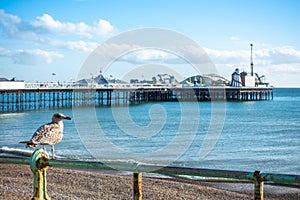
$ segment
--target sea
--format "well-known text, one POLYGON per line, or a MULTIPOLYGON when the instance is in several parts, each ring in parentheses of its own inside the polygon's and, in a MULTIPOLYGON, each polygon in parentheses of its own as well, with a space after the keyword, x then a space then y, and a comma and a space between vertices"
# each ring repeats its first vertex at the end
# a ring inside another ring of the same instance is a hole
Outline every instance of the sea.
MULTIPOLYGON (((300 88, 274 88, 274 99, 267 101, 191 102, 154 102, 127 106, 111 107, 65 108, 55 108, 17 112, 0 113, 0 156, 12 155, 29 154, 33 151, 27 148, 20 141, 29 140, 38 127, 51 121, 51 117, 54 113, 59 112, 71 117, 71 121, 64 121, 64 136, 62 141, 55 146, 55 153, 58 159, 87 160, 95 160, 103 162, 119 161, 198 168, 246 171, 252 172, 259 170, 269 173, 292 174, 300 175, 300 88)), ((51 147, 46 146, 47 150, 51 156, 51 147)))

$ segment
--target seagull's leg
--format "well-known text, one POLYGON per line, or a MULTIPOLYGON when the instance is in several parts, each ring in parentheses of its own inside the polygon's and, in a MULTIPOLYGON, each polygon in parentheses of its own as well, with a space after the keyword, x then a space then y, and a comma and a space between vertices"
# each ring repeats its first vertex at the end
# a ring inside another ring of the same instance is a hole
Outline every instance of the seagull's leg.
POLYGON ((52 160, 55 160, 54 153, 54 145, 52 145, 52 160))

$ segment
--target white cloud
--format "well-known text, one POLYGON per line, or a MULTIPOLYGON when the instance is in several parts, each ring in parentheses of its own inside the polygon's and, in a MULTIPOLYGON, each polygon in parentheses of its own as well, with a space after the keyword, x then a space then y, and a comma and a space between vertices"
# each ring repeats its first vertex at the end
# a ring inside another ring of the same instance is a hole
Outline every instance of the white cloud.
POLYGON ((82 40, 78 41, 70 41, 66 42, 65 47, 66 47, 71 50, 77 50, 87 52, 91 52, 100 44, 93 42, 86 42, 82 40))
POLYGON ((5 11, 4 10, 0 10, 0 28, 2 25, 2 31, 4 34, 5 35, 9 37, 15 37, 20 38, 25 37, 30 35, 31 36, 34 34, 27 30, 28 26, 22 22, 20 18, 17 16, 5 13, 5 11))
POLYGON ((39 49, 35 49, 33 50, 19 50, 13 53, 12 58, 16 64, 31 65, 50 64, 54 61, 52 60, 58 58, 62 58, 65 57, 61 54, 56 52, 50 51, 46 51, 39 49))
POLYGON ((149 63, 149 62, 152 63, 182 63, 182 62, 179 57, 168 52, 162 50, 148 49, 142 49, 140 50, 132 51, 120 58, 120 60, 127 62, 136 64, 149 63))
POLYGON ((48 14, 43 14, 42 16, 36 17, 36 18, 31 24, 33 27, 43 32, 57 34, 82 36, 88 38, 92 38, 98 36, 104 36, 108 34, 114 30, 114 27, 108 21, 101 19, 91 27, 83 22, 75 23, 67 22, 63 22, 53 19, 53 17, 48 14))
POLYGON ((17 16, 5 13, 5 10, 0 10, 0 26, 2 26, 2 30, 5 35, 9 37, 24 38, 28 38, 35 39, 36 36, 41 36, 45 34, 52 35, 53 33, 56 37, 57 35, 72 36, 78 36, 88 38, 92 38, 106 36, 110 34, 114 29, 113 25, 108 21, 100 19, 92 25, 88 25, 83 22, 74 23, 68 22, 64 22, 54 19, 51 15, 47 14, 43 14, 42 16, 38 16, 35 20, 27 22, 22 20, 17 16))
POLYGON ((273 71, 284 73, 284 72, 295 73, 300 73, 300 69, 299 65, 298 67, 292 64, 281 64, 279 65, 271 66, 270 65, 269 70, 275 70, 273 71))
POLYGON ((76 41, 67 41, 55 40, 49 39, 48 42, 51 46, 65 49, 79 51, 86 52, 90 53, 91 52, 95 49, 96 49, 99 44, 95 42, 87 42, 82 40, 76 41))
POLYGON ((234 41, 239 41, 240 39, 240 38, 235 36, 231 36, 229 39, 229 40, 234 41))
POLYGON ((114 27, 109 23, 111 22, 101 19, 96 23, 95 23, 93 28, 92 31, 96 34, 100 35, 101 36, 107 35, 113 31, 114 29, 114 27))
POLYGON ((236 51, 218 50, 206 48, 204 48, 204 49, 208 55, 212 60, 215 64, 230 64, 234 65, 241 64, 246 62, 248 63, 250 58, 249 51, 241 50, 236 51))
POLYGON ((256 56, 257 60, 264 60, 268 61, 269 64, 277 65, 280 64, 286 64, 299 63, 300 65, 300 51, 296 50, 294 47, 288 46, 285 46, 281 47, 277 47, 266 49, 262 49, 257 51, 254 55, 256 56))
POLYGON ((57 20, 54 20, 53 17, 48 14, 43 14, 42 16, 38 16, 31 24, 35 29, 45 33, 59 34, 63 34, 67 35, 71 34, 78 35, 86 37, 91 37, 90 33, 89 28, 85 23, 81 22, 77 24, 66 22, 61 22, 57 20))
MULTIPOLYGON (((264 65, 276 65, 285 64, 300 63, 300 51, 295 49, 294 47, 288 46, 283 46, 281 47, 275 47, 256 49, 253 54, 254 63, 264 65)), ((216 64, 241 64, 250 63, 250 50, 247 51, 245 50, 228 51, 211 49, 208 48, 204 48, 208 54, 216 64)))
POLYGON ((11 51, 5 48, 1 47, 0 48, 0 56, 5 57, 7 57, 11 55, 11 51))
POLYGON ((206 52, 192 45, 188 46, 180 45, 174 45, 167 49, 162 49, 154 47, 142 47, 138 45, 132 44, 127 44, 125 40, 124 43, 107 43, 101 44, 100 48, 96 49, 96 53, 103 58, 111 59, 115 59, 132 64, 145 64, 149 63, 172 64, 176 64, 191 63, 195 64, 204 63, 210 62, 206 52))

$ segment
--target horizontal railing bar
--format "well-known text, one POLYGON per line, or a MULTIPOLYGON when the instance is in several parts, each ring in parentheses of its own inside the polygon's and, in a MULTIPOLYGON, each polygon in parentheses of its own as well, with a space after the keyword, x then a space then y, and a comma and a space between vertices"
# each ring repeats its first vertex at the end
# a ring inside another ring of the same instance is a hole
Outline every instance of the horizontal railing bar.
POLYGON ((50 167, 51 166, 59 167, 78 168, 82 169, 86 168, 91 169, 110 170, 115 170, 117 169, 121 171, 134 171, 137 165, 134 163, 112 163, 108 165, 104 163, 95 161, 89 161, 61 160, 49 160, 50 167))
POLYGON ((300 184, 300 175, 277 174, 271 173, 262 173, 261 176, 263 181, 270 181, 276 183, 287 184, 285 183, 292 184, 300 184))
POLYGON ((30 162, 29 158, 25 158, 11 157, 0 157, 0 163, 5 163, 20 164, 30 164, 30 162))
MULTIPOLYGON (((72 168, 88 169, 111 170, 116 170, 134 172, 149 172, 167 175, 185 175, 190 176, 209 177, 230 179, 245 180, 253 180, 254 172, 235 171, 227 170, 219 170, 207 169, 193 168, 179 167, 167 166, 147 165, 136 163, 117 162, 109 164, 95 161, 64 160, 49 160, 50 166, 72 168)), ((293 186, 298 185, 300 186, 300 175, 279 174, 269 173, 261 173, 261 181, 270 181, 275 183, 291 185, 293 186)), ((29 158, 5 157, 0 157, 0 163, 30 164, 29 158)))

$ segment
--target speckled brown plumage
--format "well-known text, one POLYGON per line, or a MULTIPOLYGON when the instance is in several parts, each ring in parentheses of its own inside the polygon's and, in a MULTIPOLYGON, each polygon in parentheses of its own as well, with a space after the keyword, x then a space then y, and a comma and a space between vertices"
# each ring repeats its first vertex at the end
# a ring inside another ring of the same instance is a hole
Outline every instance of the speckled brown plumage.
POLYGON ((70 120, 71 118, 64 115, 60 113, 57 113, 52 116, 52 122, 45 124, 38 128, 32 137, 31 140, 27 141, 19 142, 22 143, 26 143, 26 147, 29 148, 34 148, 38 145, 48 145, 52 146, 52 159, 55 159, 54 154, 54 145, 58 143, 62 140, 63 136, 63 132, 64 126, 62 120, 65 119, 70 120))

